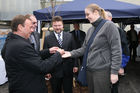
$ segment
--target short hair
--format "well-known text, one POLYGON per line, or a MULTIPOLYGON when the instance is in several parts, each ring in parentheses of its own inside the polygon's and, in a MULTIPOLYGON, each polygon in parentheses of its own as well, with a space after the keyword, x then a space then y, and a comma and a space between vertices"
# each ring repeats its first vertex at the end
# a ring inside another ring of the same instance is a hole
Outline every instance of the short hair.
POLYGON ((73 22, 73 25, 75 25, 75 24, 79 26, 79 23, 77 22, 73 22))
POLYGON ((106 11, 106 15, 109 17, 112 17, 112 13, 110 11, 106 11))
POLYGON ((54 16, 52 19, 52 23, 57 21, 61 21, 63 23, 62 17, 60 16, 54 16))
POLYGON ((30 16, 31 18, 32 16, 36 18, 33 14, 26 14, 25 16, 26 18, 31 20, 30 16))
POLYGON ((27 18, 23 15, 18 15, 14 17, 11 23, 11 26, 12 32, 16 32, 17 30, 18 25, 21 24, 23 27, 26 19, 27 18))
POLYGON ((25 17, 27 18, 29 18, 33 15, 29 14, 26 14, 25 17))

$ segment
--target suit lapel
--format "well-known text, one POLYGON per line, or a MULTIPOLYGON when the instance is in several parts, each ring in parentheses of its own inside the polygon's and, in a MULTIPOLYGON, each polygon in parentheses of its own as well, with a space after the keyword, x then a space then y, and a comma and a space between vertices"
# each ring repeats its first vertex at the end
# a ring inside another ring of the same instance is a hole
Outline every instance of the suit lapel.
POLYGON ((64 48, 67 42, 67 38, 68 39, 66 34, 63 30, 63 40, 62 47, 64 48))

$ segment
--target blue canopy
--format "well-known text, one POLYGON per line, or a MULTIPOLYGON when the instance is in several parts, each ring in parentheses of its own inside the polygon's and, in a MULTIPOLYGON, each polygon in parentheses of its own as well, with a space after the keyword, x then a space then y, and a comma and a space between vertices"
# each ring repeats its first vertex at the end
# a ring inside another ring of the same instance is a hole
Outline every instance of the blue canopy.
MULTIPOLYGON (((60 16, 64 19, 62 20, 78 20, 85 19, 85 15, 84 10, 86 6, 92 3, 98 4, 98 5, 106 10, 108 10, 113 14, 113 18, 128 18, 139 17, 140 15, 140 6, 131 4, 118 1, 112 0, 76 0, 68 3, 55 6, 55 16, 58 15, 56 16, 60 16)), ((52 11, 51 7, 47 8, 46 8, 35 11, 33 11, 33 13, 36 17, 39 20, 50 21, 51 19, 51 14, 47 10, 52 11)))

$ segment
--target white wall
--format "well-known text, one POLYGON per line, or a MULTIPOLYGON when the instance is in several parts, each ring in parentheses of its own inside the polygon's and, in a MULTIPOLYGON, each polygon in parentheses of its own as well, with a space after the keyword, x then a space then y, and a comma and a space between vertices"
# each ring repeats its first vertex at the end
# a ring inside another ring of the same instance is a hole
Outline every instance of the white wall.
MULTIPOLYGON (((139 33, 140 29, 140 24, 135 24, 135 30, 137 31, 137 35, 139 33)), ((127 31, 130 30, 130 25, 127 25, 125 29, 123 30, 127 31)))
POLYGON ((0 20, 10 20, 15 16, 21 14, 29 14, 33 13, 34 10, 36 10, 40 9, 40 0, 0 0, 0 20))

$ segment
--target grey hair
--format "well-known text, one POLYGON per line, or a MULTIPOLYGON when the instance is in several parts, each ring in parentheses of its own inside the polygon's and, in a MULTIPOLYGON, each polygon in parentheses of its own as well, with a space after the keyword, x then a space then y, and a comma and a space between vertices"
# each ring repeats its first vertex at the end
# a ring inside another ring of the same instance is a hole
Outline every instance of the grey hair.
POLYGON ((109 17, 112 17, 112 13, 110 11, 106 11, 106 15, 109 17))

